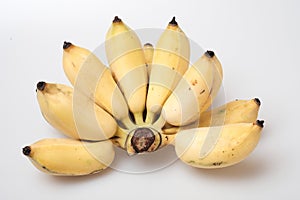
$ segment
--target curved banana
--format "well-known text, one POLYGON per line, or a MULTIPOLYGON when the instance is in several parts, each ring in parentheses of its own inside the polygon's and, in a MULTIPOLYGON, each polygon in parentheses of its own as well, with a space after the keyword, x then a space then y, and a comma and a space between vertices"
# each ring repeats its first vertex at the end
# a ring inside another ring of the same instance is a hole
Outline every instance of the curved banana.
POLYGON ((27 156, 38 169, 42 171, 53 175, 68 176, 75 176, 92 174, 97 173, 103 170, 109 166, 114 159, 115 151, 114 153, 113 145, 111 141, 90 142, 84 142, 76 140, 70 139, 66 139, 63 138, 59 139, 44 139, 37 142, 29 146, 23 147, 23 154, 27 156))
POLYGON ((146 108, 147 106, 147 112, 146 123, 152 123, 157 114, 159 114, 164 103, 175 87, 187 69, 189 64, 190 50, 189 40, 184 33, 180 28, 175 20, 174 16, 172 20, 168 25, 166 29, 162 34, 159 39, 155 47, 153 58, 148 90, 146 108))
MULTIPOLYGON (((88 50, 87 49, 76 46, 69 42, 65 41, 63 45, 63 67, 65 74, 69 80, 72 85, 75 85, 76 79, 79 72, 82 66, 86 60, 89 56, 93 57, 94 61, 94 63, 99 64, 98 61, 99 62, 95 55, 94 55, 88 50)), ((102 67, 101 63, 100 65, 100 69, 102 67)))
POLYGON ((224 105, 202 113, 199 120, 199 127, 220 126, 220 125, 238 123, 250 123, 256 120, 258 115, 259 108, 261 104, 260 100, 257 98, 253 98, 255 99, 247 100, 236 100, 228 103, 224 105))
POLYGON ((188 69, 174 90, 165 103, 163 107, 163 115, 167 122, 173 125, 178 126, 183 126, 191 123, 198 119, 200 115, 200 113, 204 111, 203 107, 210 95, 213 83, 214 67, 214 59, 217 59, 212 51, 207 51, 192 66, 188 69))
POLYGON ((129 118, 129 113, 127 104, 120 90, 114 80, 110 71, 93 53, 86 49, 76 46, 69 42, 64 42, 63 49, 64 49, 63 56, 63 67, 66 75, 70 81, 75 87, 75 89, 83 90, 83 92, 89 96, 102 108, 108 112, 118 120, 122 122, 128 129, 132 124, 129 118))
POLYGON ((231 124, 222 126, 199 128, 181 131, 177 135, 175 139, 175 150, 178 157, 185 163, 194 167, 203 168, 220 168, 229 166, 238 163, 247 157, 253 150, 256 146, 259 140, 261 131, 263 127, 263 121, 258 120, 254 123, 245 123, 231 124))
POLYGON ((72 138, 78 139, 91 140, 103 140, 109 138, 113 136, 117 129, 117 124, 113 118, 106 112, 100 107, 95 104, 91 101, 86 102, 86 105, 82 105, 82 111, 75 120, 74 116, 73 97, 73 89, 65 85, 48 83, 42 82, 37 83, 37 97, 40 108, 43 115, 46 120, 54 127, 66 135, 72 138), (91 113, 88 111, 87 107, 89 104, 92 108, 91 113))
POLYGON ((210 107, 213 101, 217 95, 218 92, 221 86, 223 78, 223 73, 222 66, 220 62, 215 55, 213 51, 207 51, 207 52, 210 56, 214 65, 212 65, 213 69, 213 81, 212 86, 210 89, 210 95, 206 102, 202 107, 202 110, 205 111, 210 107))
POLYGON ((145 60, 147 65, 147 69, 148 77, 150 77, 151 70, 153 57, 154 49, 152 44, 148 43, 146 43, 145 45, 144 43, 143 50, 144 50, 145 60))
POLYGON ((249 100, 237 100, 233 101, 221 106, 205 112, 201 113, 199 121, 189 125, 180 127, 176 126, 171 126, 171 125, 163 127, 163 133, 168 134, 174 134, 180 131, 180 130, 184 130, 197 127, 204 127, 219 126, 228 124, 241 123, 250 123, 256 120, 258 115, 259 108, 261 104, 260 100, 257 98, 249 100))
POLYGON ((107 33, 106 38, 105 46, 106 54, 108 61, 114 77, 117 82, 127 101, 129 109, 134 114, 135 120, 137 124, 143 124, 143 112, 145 108, 148 78, 147 75, 146 61, 141 43, 138 37, 135 32, 122 22, 123 21, 116 16, 111 26, 107 33))

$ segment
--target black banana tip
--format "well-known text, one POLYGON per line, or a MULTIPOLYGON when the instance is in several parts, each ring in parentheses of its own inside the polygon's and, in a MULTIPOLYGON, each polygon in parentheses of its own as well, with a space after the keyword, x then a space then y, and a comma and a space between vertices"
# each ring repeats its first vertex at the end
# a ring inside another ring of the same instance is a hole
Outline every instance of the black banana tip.
POLYGON ((64 50, 69 48, 72 44, 72 43, 64 41, 63 48, 64 50))
POLYGON ((216 54, 212 51, 207 50, 205 53, 206 56, 210 58, 213 58, 215 55, 216 54))
POLYGON ((23 154, 27 156, 29 156, 31 152, 31 147, 29 146, 25 146, 22 150, 23 154))
POLYGON ((118 23, 123 21, 117 16, 116 15, 113 21, 113 23, 118 23))
POLYGON ((260 126, 262 129, 264 126, 264 120, 257 120, 256 123, 256 125, 260 126))
POLYGON ((175 15, 169 23, 169 25, 172 25, 177 26, 179 24, 176 22, 175 15))
POLYGON ((41 91, 43 91, 46 85, 46 82, 41 81, 37 83, 37 89, 41 91))
POLYGON ((149 46, 153 47, 154 46, 150 43, 145 43, 144 46, 149 46))
POLYGON ((256 102, 259 107, 261 105, 261 101, 257 98, 254 98, 255 104, 256 102))

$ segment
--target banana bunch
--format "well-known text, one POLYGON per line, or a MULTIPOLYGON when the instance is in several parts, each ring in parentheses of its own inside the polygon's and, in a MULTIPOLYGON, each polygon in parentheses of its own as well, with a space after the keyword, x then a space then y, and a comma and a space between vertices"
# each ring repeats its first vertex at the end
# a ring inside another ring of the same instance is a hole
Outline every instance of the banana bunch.
POLYGON ((213 51, 207 51, 194 63, 190 64, 190 45, 189 40, 174 18, 170 21, 155 45, 148 43, 142 44, 137 34, 119 18, 115 17, 106 35, 105 48, 109 67, 105 66, 91 51, 68 42, 63 43, 63 69, 72 86, 41 81, 37 83, 36 90, 38 103, 43 116, 49 124, 69 138, 52 139, 43 139, 23 148, 23 152, 39 170, 53 175, 70 176, 76 176, 97 173, 109 167, 113 161, 115 155, 114 146, 124 149, 130 155, 134 155, 153 152, 167 145, 174 145, 178 158, 188 165, 200 168, 220 168, 235 164, 243 160, 253 151, 259 140, 264 121, 257 120, 259 108, 262 102, 257 98, 246 100, 236 100, 219 107, 208 110, 217 94, 221 85, 223 77, 222 65, 213 51))

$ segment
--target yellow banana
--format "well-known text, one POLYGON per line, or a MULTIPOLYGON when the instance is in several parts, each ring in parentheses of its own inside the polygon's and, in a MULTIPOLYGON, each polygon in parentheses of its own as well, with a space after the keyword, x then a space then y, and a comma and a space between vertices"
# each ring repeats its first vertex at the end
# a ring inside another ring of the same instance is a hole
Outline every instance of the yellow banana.
POLYGON ((23 154, 29 157, 32 162, 38 169, 42 171, 53 175, 68 176, 75 176, 91 174, 97 173, 103 170, 109 166, 112 162, 114 158, 115 153, 113 147, 112 142, 108 140, 107 141, 93 142, 84 142, 76 140, 70 139, 66 139, 62 138, 60 139, 44 139, 37 142, 29 146, 23 147, 23 154))
POLYGON ((129 109, 134 114, 135 120, 137 124, 143 124, 143 112, 145 108, 148 78, 147 75, 146 61, 141 43, 138 37, 135 32, 122 22, 123 21, 116 16, 111 26, 107 33, 106 38, 105 46, 107 58, 114 77, 117 82, 127 101, 129 109))
POLYGON ((153 58, 150 78, 149 82, 149 86, 146 105, 147 109, 146 123, 153 123, 155 115, 159 114, 164 103, 175 87, 187 69, 189 64, 190 51, 189 40, 180 28, 175 20, 175 16, 160 37, 155 47, 153 58))
POLYGON ((93 53, 88 50, 72 44, 68 42, 64 42, 63 49, 64 49, 63 56, 63 64, 64 70, 66 75, 70 81, 75 87, 75 89, 79 89, 89 96, 101 107, 108 112, 118 120, 122 122, 127 128, 132 126, 129 117, 129 113, 127 104, 122 94, 114 80, 110 71, 93 53), (76 85, 74 84, 77 79, 76 85))
POLYGON ((112 137, 116 131, 117 125, 114 119, 100 107, 95 104, 91 101, 86 102, 86 105, 81 105, 82 112, 78 114, 78 115, 74 113, 73 98, 73 89, 65 85, 48 83, 42 82, 37 83, 37 97, 40 108, 43 115, 46 120, 54 127, 66 135, 72 138, 78 139, 91 140, 103 140, 112 137), (91 113, 87 110, 88 105, 92 106, 91 113), (75 120, 75 114, 77 117, 75 120))
POLYGON ((144 44, 143 48, 146 62, 147 66, 147 69, 148 77, 150 77, 151 70, 153 57, 154 49, 152 44, 148 43, 147 43, 145 44, 144 44))
POLYGON ((203 168, 220 168, 229 166, 238 163, 247 157, 255 148, 259 140, 261 131, 263 127, 263 121, 258 120, 254 123, 245 123, 231 124, 222 126, 199 128, 181 131, 177 135, 175 139, 175 150, 178 157, 185 163, 194 167, 203 168))
POLYGON ((168 125, 163 128, 163 133, 168 134, 174 134, 180 131, 180 130, 184 130, 197 127, 202 127, 219 126, 228 124, 241 123, 250 123, 256 120, 258 115, 259 108, 261 104, 260 100, 257 98, 250 100, 237 100, 233 101, 221 106, 205 112, 201 113, 199 121, 197 121, 189 125, 180 127, 176 126, 168 125))
POLYGON ((206 102, 202 107, 202 110, 205 111, 210 107, 218 92, 221 86, 223 78, 223 73, 222 66, 220 62, 215 55, 213 51, 207 51, 207 54, 211 57, 212 61, 214 64, 212 65, 213 69, 213 81, 212 85, 210 89, 210 93, 209 97, 206 102))
POLYGON ((220 125, 238 123, 249 123, 254 121, 257 119, 259 108, 261 103, 259 99, 255 98, 251 100, 236 100, 228 103, 224 105, 208 111, 202 113, 200 117, 199 123, 199 127, 220 126, 220 125))
MULTIPOLYGON (((88 50, 87 49, 76 46, 69 42, 64 42, 63 47, 63 68, 66 75, 72 85, 75 85, 76 79, 79 72, 82 66, 86 60, 89 56, 93 57, 94 61, 94 63, 99 64, 96 62, 99 62, 95 55, 94 55, 88 50)), ((99 67, 102 67, 101 63, 99 67)))
POLYGON ((192 66, 188 69, 174 90, 165 103, 163 107, 163 115, 167 122, 173 125, 177 126, 181 126, 189 124, 193 122, 199 118, 201 112, 203 112, 203 107, 210 95, 213 82, 214 66, 215 64, 213 58, 217 60, 216 56, 209 51, 207 51, 192 66))

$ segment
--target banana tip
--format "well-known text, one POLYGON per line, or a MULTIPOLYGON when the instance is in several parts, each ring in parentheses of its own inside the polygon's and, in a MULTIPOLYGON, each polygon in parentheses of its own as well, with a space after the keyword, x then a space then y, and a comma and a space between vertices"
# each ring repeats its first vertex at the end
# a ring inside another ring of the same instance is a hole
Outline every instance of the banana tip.
POLYGON ((255 124, 262 128, 264 127, 264 120, 257 120, 255 124))
POLYGON ((63 48, 64 50, 70 48, 68 47, 72 46, 72 43, 64 41, 63 46, 63 48))
POLYGON ((150 43, 145 43, 144 46, 148 46, 152 47, 154 46, 150 43))
POLYGON ((206 56, 210 58, 212 58, 216 55, 215 54, 213 51, 207 50, 205 53, 206 56))
POLYGON ((113 23, 119 23, 123 21, 117 16, 116 15, 113 21, 113 23))
POLYGON ((22 150, 24 155, 29 156, 31 152, 31 147, 29 146, 25 146, 22 150))
POLYGON ((256 102, 259 107, 261 105, 261 101, 257 98, 254 98, 255 104, 256 102))
POLYGON ((38 90, 43 91, 46 85, 46 83, 42 81, 41 81, 37 83, 37 88, 38 90))
POLYGON ((175 18, 175 15, 169 23, 169 25, 177 26, 178 24, 175 18))

